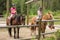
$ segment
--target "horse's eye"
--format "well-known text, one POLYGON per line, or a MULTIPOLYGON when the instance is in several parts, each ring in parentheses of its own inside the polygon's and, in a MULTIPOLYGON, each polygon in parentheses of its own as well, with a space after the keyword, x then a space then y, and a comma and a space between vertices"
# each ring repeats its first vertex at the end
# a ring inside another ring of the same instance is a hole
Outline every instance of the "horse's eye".
POLYGON ((51 18, 51 15, 50 16, 51 18))

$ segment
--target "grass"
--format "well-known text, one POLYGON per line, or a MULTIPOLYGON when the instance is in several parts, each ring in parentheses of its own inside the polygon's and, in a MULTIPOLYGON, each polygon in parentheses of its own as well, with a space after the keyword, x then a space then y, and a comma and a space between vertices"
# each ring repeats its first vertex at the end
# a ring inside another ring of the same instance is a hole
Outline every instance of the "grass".
POLYGON ((45 39, 43 40, 55 40, 55 38, 54 37, 50 37, 45 39))
POLYGON ((60 25, 60 22, 54 22, 55 25, 60 25))

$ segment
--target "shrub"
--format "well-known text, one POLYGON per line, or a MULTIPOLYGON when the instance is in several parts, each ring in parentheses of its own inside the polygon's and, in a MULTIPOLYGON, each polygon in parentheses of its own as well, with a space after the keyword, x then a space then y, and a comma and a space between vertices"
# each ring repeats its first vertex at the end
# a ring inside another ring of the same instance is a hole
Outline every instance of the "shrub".
POLYGON ((59 30, 55 33, 57 40, 60 40, 60 34, 59 30))
POLYGON ((50 38, 46 38, 46 40, 55 40, 55 38, 53 37, 48 37, 50 38))

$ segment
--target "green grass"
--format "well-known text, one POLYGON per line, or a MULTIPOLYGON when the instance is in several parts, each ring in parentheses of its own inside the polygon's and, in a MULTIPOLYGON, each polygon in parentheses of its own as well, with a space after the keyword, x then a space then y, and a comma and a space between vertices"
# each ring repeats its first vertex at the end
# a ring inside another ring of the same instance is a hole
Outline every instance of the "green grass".
POLYGON ((60 25, 60 22, 54 22, 55 25, 60 25))
POLYGON ((55 40, 55 38, 54 37, 50 37, 45 39, 43 40, 55 40))

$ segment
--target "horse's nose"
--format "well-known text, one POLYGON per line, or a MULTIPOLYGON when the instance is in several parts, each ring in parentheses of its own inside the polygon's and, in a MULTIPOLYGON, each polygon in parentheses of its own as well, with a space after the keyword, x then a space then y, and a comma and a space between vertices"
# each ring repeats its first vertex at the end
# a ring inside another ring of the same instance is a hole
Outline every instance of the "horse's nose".
POLYGON ((54 25, 52 28, 55 29, 54 25))

